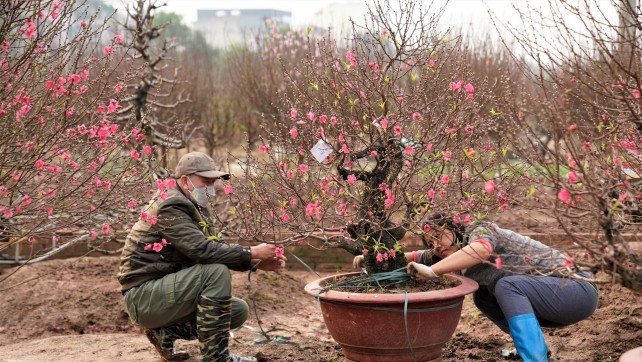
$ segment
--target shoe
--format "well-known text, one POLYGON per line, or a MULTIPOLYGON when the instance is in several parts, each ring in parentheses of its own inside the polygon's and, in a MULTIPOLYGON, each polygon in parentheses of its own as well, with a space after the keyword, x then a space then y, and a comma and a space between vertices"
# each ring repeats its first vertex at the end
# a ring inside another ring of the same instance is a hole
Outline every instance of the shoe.
POLYGON ((183 361, 189 359, 189 353, 182 351, 174 352, 173 347, 174 340, 169 333, 168 334, 164 328, 159 328, 155 329, 146 329, 145 334, 148 339, 159 353, 163 361, 183 361))
POLYGON ((238 356, 234 354, 231 354, 230 357, 231 362, 258 362, 258 359, 254 357, 246 357, 238 356))

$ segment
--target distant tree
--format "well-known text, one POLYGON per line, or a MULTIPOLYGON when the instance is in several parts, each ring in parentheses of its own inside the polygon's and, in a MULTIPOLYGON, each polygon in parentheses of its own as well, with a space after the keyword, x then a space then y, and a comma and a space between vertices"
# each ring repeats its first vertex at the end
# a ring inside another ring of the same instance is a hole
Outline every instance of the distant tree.
POLYGON ((0 136, 0 251, 42 243, 45 248, 37 255, 30 255, 30 262, 42 260, 80 241, 98 243, 115 237, 126 228, 127 218, 140 203, 132 200, 131 194, 138 194, 139 180, 149 177, 149 154, 143 146, 142 130, 134 125, 119 122, 120 98, 124 92, 115 70, 121 64, 125 43, 122 35, 110 36, 108 44, 100 41, 106 37, 110 14, 89 13, 86 1, 27 0, 0 2, 0 126, 3 130, 0 136))
POLYGON ((605 2, 587 0, 578 2, 549 1, 546 7, 549 12, 525 7, 519 14, 524 21, 524 29, 508 28, 533 65, 520 67, 530 86, 526 93, 506 93, 501 111, 519 137, 513 137, 512 150, 531 165, 532 178, 526 181, 532 191, 526 197, 541 199, 547 206, 546 212, 553 217, 572 240, 586 251, 586 259, 575 262, 611 273, 624 286, 638 291, 642 291, 642 248, 638 248, 642 223, 642 165, 640 155, 642 140, 642 51, 639 36, 641 28, 638 1, 630 0, 605 2))

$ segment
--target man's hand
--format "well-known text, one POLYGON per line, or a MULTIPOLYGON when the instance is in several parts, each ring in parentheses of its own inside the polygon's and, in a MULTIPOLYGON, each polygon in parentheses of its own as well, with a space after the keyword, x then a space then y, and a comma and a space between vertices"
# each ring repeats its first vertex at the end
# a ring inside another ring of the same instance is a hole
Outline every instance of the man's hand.
POLYGON ((287 260, 286 256, 280 256, 273 259, 268 259, 264 260, 254 259, 252 261, 252 265, 256 267, 257 269, 265 271, 276 271, 278 272, 284 270, 287 260))
POLYGON ((362 255, 358 255, 360 256, 355 256, 353 260, 353 267, 356 269, 360 269, 363 267, 364 261, 364 256, 362 255))
POLYGON ((261 260, 276 259, 277 257, 276 251, 278 247, 274 244, 263 243, 256 246, 252 246, 250 249, 251 253, 251 259, 261 260))
POLYGON ((286 264, 287 258, 283 255, 284 251, 283 247, 272 244, 263 243, 256 246, 252 246, 250 250, 252 259, 252 265, 260 270, 269 271, 280 271, 284 269, 286 264))
POLYGON ((410 262, 407 266, 407 271, 411 276, 419 279, 428 280, 435 279, 439 277, 432 269, 432 267, 421 264, 414 262, 410 262))

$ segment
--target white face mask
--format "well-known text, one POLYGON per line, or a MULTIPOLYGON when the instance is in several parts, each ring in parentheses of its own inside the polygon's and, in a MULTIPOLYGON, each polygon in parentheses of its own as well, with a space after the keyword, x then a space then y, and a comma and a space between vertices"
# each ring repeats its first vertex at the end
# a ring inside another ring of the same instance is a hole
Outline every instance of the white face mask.
POLYGON ((214 197, 216 192, 214 185, 210 185, 198 188, 195 187, 190 178, 187 179, 193 188, 193 191, 190 192, 190 198, 194 201, 199 205, 205 207, 209 207, 209 197, 214 197))

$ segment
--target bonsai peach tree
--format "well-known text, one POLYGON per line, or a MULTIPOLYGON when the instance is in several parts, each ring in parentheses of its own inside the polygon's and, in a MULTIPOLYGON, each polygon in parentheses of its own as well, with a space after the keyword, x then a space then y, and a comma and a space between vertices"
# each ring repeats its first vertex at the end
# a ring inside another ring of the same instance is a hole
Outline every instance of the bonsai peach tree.
POLYGON ((355 255, 364 255, 366 268, 371 272, 391 271, 405 265, 402 240, 408 232, 420 235, 423 213, 436 209, 448 211, 458 223, 466 224, 509 206, 514 176, 522 172, 500 167, 505 155, 503 141, 487 131, 495 131, 493 87, 499 87, 498 83, 476 76, 467 70, 460 39, 451 33, 437 28, 439 9, 423 9, 418 1, 402 1, 400 14, 388 2, 378 3, 371 8, 364 26, 353 23, 352 35, 343 41, 308 34, 307 53, 296 61, 281 58, 284 87, 278 102, 288 104, 272 114, 266 114, 265 135, 256 154, 248 153, 244 178, 226 186, 225 192, 236 207, 230 211, 241 220, 234 226, 239 236, 261 240, 268 234, 283 243, 321 240, 326 247, 340 247, 355 255))

